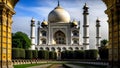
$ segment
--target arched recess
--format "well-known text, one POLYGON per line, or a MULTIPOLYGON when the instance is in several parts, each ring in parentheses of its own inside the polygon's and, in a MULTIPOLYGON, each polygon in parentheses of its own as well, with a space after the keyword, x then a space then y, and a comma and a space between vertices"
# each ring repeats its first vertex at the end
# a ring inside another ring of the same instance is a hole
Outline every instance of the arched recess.
POLYGON ((44 39, 41 39, 41 43, 44 44, 46 44, 46 39, 42 38, 44 39))
POLYGON ((79 48, 77 47, 75 47, 75 50, 79 50, 79 48))
POLYGON ((64 47, 61 49, 64 51, 68 50, 64 47))
POLYGON ((78 38, 74 38, 72 39, 73 43, 74 44, 79 44, 79 39, 78 38))
POLYGON ((79 31, 75 30, 72 31, 72 36, 79 36, 79 31))
POLYGON ((71 51, 74 49, 71 47, 67 48, 71 51))
POLYGON ((40 50, 44 50, 43 47, 40 47, 40 50))
POLYGON ((41 32, 41 36, 46 36, 47 34, 48 33, 44 30, 42 31, 41 32))
POLYGON ((55 48, 53 47, 52 46, 51 51, 55 51, 55 48))
POLYGON ((60 30, 56 32, 55 31, 54 38, 54 42, 57 44, 66 44, 66 38, 65 34, 61 31, 60 30))
POLYGON ((46 47, 45 50, 49 51, 50 50, 49 47, 46 47))

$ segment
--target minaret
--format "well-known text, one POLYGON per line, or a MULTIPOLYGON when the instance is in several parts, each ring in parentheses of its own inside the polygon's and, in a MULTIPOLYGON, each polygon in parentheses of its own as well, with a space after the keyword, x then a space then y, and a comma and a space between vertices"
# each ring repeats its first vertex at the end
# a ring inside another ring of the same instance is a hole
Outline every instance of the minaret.
POLYGON ((30 36, 31 40, 31 50, 35 50, 35 21, 32 17, 31 22, 31 31, 30 35, 32 36, 30 36))
POLYGON ((96 24, 96 48, 98 49, 99 46, 100 48, 100 37, 101 39, 100 34, 100 28, 99 30, 100 26, 100 21, 97 17, 96 24))
POLYGON ((38 21, 38 25, 37 32, 37 45, 40 45, 40 21, 38 21))
POLYGON ((89 9, 87 5, 86 6, 86 2, 83 8, 84 12, 83 10, 83 22, 84 20, 83 25, 83 48, 84 50, 88 50, 89 48, 89 23, 88 14, 89 16, 88 9, 89 9))

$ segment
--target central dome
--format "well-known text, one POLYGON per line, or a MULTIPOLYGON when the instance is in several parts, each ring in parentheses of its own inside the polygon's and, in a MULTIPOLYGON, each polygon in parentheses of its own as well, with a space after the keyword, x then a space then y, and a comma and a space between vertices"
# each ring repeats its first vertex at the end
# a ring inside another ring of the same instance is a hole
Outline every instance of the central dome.
POLYGON ((59 6, 59 3, 58 6, 53 10, 49 13, 48 17, 48 21, 51 23, 59 22, 62 23, 69 23, 70 21, 70 16, 68 12, 63 9, 63 8, 59 6))

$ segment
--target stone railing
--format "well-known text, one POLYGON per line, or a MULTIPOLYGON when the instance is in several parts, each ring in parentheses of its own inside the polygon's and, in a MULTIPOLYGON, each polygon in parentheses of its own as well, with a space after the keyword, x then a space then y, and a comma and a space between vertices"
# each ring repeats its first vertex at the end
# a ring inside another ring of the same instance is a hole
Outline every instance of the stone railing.
POLYGON ((58 60, 60 61, 54 60, 37 60, 33 59, 35 60, 30 59, 32 60, 22 59, 14 59, 16 60, 12 60, 13 64, 13 65, 26 64, 31 64, 44 63, 75 63, 86 64, 99 65, 103 65, 107 66, 108 65, 108 61, 106 60, 58 60))
POLYGON ((40 62, 39 60, 28 60, 16 59, 17 60, 12 60, 13 64, 13 65, 26 64, 32 64, 40 62))

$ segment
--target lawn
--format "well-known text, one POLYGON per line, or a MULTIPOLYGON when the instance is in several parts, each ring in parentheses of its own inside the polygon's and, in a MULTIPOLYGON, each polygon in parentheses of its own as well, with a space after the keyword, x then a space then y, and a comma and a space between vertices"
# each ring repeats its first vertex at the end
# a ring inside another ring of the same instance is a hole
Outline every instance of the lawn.
POLYGON ((39 64, 24 64, 18 65, 14 65, 14 68, 24 68, 33 66, 42 65, 46 63, 41 63, 39 64))

